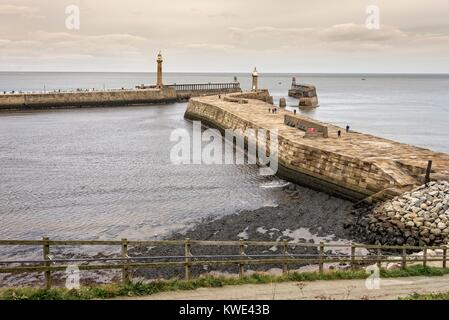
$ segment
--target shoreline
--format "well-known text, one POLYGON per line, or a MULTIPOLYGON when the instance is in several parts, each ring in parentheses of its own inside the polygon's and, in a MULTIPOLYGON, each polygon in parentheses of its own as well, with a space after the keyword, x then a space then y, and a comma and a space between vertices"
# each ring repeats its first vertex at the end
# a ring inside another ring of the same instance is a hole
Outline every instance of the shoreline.
MULTIPOLYGON (((173 233, 163 239, 182 240, 188 238, 192 240, 237 240, 276 241, 280 243, 284 240, 294 243, 319 243, 320 241, 336 243, 349 243, 353 241, 363 241, 361 237, 354 239, 354 234, 351 227, 356 222, 358 215, 358 209, 354 209, 352 202, 320 192, 290 183, 286 188, 291 198, 291 202, 274 207, 263 207, 253 210, 245 210, 218 218, 208 218, 197 223, 189 229, 173 233)), ((133 256, 145 256, 182 255, 184 248, 168 247, 159 247, 153 248, 137 247, 129 250, 133 256)), ((136 276, 146 279, 182 277, 184 271, 175 268, 171 269, 155 269, 139 270, 135 272, 136 276)), ((192 255, 211 255, 238 254, 238 248, 222 247, 210 247, 192 248, 192 255)), ((206 268, 196 267, 192 268, 192 274, 197 275, 208 273, 238 274, 238 266, 222 266, 212 268, 206 268)), ((276 246, 270 247, 246 248, 248 254, 277 254, 280 249, 276 246)), ((277 271, 282 265, 265 265, 263 266, 251 266, 251 271, 277 271)), ((300 254, 317 254, 316 248, 292 248, 289 253, 300 254)), ((290 265, 291 269, 299 269, 305 267, 305 263, 296 265, 290 265)), ((345 255, 350 253, 336 250, 336 254, 345 255)))

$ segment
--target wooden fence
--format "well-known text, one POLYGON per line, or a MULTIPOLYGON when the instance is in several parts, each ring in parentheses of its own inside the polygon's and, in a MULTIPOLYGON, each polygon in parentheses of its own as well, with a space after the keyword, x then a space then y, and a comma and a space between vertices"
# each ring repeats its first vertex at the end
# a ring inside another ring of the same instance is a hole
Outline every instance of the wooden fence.
POLYGON ((0 240, 0 246, 38 246, 42 248, 43 258, 39 260, 29 260, 5 261, 0 259, 0 273, 44 273, 46 289, 51 287, 51 273, 57 271, 63 271, 76 264, 79 270, 103 270, 122 269, 122 282, 127 283, 131 281, 130 271, 134 269, 157 268, 170 268, 183 267, 185 280, 190 280, 192 276, 191 270, 193 266, 213 265, 218 266, 233 265, 238 266, 240 278, 245 275, 245 266, 252 265, 277 265, 282 266, 283 272, 287 274, 289 265, 296 264, 314 264, 319 266, 319 272, 323 273, 325 263, 350 263, 352 269, 365 265, 376 263, 380 268, 381 262, 395 262, 400 263, 402 268, 406 268, 408 262, 419 262, 426 266, 428 262, 438 261, 442 263, 442 267, 446 269, 447 251, 447 246, 429 246, 425 247, 413 246, 391 246, 377 245, 321 243, 317 244, 309 243, 295 243, 284 241, 202 241, 186 239, 182 240, 134 241, 125 239, 113 241, 99 240, 90 241, 86 240, 74 240, 70 241, 52 240, 44 236, 42 240, 0 240), (50 255, 52 246, 115 246, 121 249, 121 255, 107 258, 56 259, 50 255), (137 246, 151 247, 160 246, 174 246, 183 247, 184 254, 176 256, 129 256, 129 248, 137 246), (232 246, 239 250, 237 255, 192 255, 192 246, 232 246), (277 254, 246 254, 245 249, 250 246, 259 247, 277 246, 282 248, 281 253, 277 254), (289 253, 289 249, 296 247, 316 248, 316 254, 295 254, 289 253), (338 255, 332 253, 330 249, 347 249, 350 254, 338 255), (372 251, 368 254, 356 254, 357 248, 362 248, 372 251), (423 256, 411 256, 407 254, 414 251, 421 251, 423 256), (427 255, 430 249, 439 251, 440 255, 427 255), (156 260, 177 260, 175 261, 155 261, 156 260), (389 254, 384 254, 386 250, 389 254))

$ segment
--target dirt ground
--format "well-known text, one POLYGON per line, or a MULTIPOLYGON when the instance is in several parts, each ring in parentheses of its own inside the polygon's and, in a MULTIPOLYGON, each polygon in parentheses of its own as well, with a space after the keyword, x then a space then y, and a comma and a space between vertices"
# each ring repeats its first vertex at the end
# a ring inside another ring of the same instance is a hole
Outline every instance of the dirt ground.
POLYGON ((414 293, 432 293, 445 292, 449 291, 449 275, 444 276, 430 277, 414 277, 398 278, 380 279, 378 284, 369 280, 339 280, 307 282, 292 282, 252 285, 226 286, 222 288, 201 288, 196 290, 188 291, 165 292, 143 297, 135 297, 129 299, 150 300, 265 300, 313 300, 317 299, 326 300, 355 300, 359 299, 366 300, 389 300, 407 296, 414 293))

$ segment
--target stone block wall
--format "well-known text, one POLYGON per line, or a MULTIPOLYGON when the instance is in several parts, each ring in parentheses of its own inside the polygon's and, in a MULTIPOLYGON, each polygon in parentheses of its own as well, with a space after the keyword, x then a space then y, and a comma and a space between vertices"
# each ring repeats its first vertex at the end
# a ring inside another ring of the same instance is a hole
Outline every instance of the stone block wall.
MULTIPOLYGON (((374 163, 363 161, 355 157, 345 156, 340 154, 322 150, 305 144, 303 139, 291 140, 280 132, 278 138, 279 145, 278 150, 279 164, 291 172, 286 178, 302 184, 301 175, 314 179, 318 185, 321 181, 329 192, 347 190, 352 198, 361 199, 379 192, 387 188, 395 186, 395 179, 388 174, 374 163)), ((240 130, 244 132, 247 128, 260 129, 257 125, 248 119, 244 119, 236 114, 230 112, 213 104, 203 102, 197 99, 191 99, 187 107, 186 118, 203 121, 207 124, 217 128, 240 130)))
POLYGON ((165 89, 131 90, 101 91, 87 92, 71 92, 51 93, 29 94, 12 94, 0 95, 0 109, 23 109, 46 108, 71 107, 93 106, 112 105, 119 105, 153 103, 171 102, 177 100, 176 91, 171 88, 163 88, 165 89))

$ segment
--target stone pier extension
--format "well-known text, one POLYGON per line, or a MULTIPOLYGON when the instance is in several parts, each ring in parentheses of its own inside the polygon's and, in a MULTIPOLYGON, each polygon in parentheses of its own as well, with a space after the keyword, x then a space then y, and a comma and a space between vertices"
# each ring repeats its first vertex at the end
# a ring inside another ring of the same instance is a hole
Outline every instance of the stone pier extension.
POLYGON ((293 113, 281 109, 276 113, 268 112, 273 106, 265 101, 269 100, 269 93, 246 92, 241 94, 231 94, 227 97, 247 99, 247 103, 239 103, 223 97, 214 96, 191 98, 184 116, 189 119, 200 120, 205 124, 220 129, 239 129, 244 131, 249 128, 258 129, 277 129, 279 144, 279 176, 303 185, 354 200, 362 200, 371 195, 374 199, 386 200, 423 183, 428 160, 433 160, 432 179, 442 179, 449 180, 449 155, 357 132, 346 133, 344 129, 330 124, 323 123, 301 115, 295 115, 296 119, 303 119, 305 123, 321 124, 317 128, 326 128, 328 138, 323 135, 312 136, 300 128, 285 123, 285 116, 293 113), (336 134, 340 129, 341 137, 336 134))

